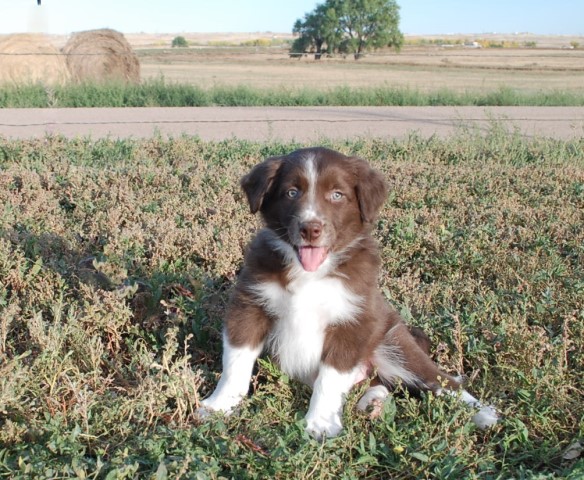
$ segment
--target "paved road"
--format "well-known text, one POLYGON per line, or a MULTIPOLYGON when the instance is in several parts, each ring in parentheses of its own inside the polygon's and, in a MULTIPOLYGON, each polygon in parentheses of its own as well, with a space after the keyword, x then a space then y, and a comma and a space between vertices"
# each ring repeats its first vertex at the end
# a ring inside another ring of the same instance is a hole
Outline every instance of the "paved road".
POLYGON ((204 140, 219 140, 234 137, 257 141, 281 140, 286 141, 316 142, 323 138, 340 139, 360 137, 402 137, 414 131, 424 136, 446 136, 456 133, 461 125, 486 131, 493 119, 512 129, 517 128, 524 134, 530 136, 539 135, 565 139, 584 136, 584 107, 216 107, 193 108, 155 108, 0 109, 0 135, 15 138, 41 137, 47 134, 61 134, 67 137, 88 136, 94 138, 109 137, 148 137, 158 133, 164 136, 195 135, 204 140))

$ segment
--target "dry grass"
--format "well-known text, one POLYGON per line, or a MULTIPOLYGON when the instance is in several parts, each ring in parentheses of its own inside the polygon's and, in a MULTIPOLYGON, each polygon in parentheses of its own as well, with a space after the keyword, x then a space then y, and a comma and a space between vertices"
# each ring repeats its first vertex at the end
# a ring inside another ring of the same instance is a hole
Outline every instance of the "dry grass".
MULTIPOLYGON (((309 56, 298 59, 290 59, 286 42, 292 37, 288 34, 253 34, 183 34, 194 46, 184 49, 170 49, 173 34, 159 35, 127 35, 128 41, 139 57, 142 79, 149 81, 165 78, 166 83, 187 83, 206 90, 222 86, 246 86, 259 89, 316 90, 325 92, 338 87, 407 89, 411 91, 430 92, 448 91, 483 95, 505 89, 531 94, 557 92, 580 95, 584 94, 584 49, 562 49, 574 41, 584 46, 584 37, 476 36, 463 39, 444 37, 444 42, 483 39, 490 42, 523 45, 534 41, 538 48, 485 48, 479 49, 445 48, 435 44, 419 44, 423 41, 439 41, 431 38, 422 39, 411 37, 401 53, 383 52, 369 55, 357 62, 350 58, 325 58, 317 62, 309 56), (273 47, 243 47, 238 45, 255 40, 274 43, 273 47)), ((99 44, 89 43, 85 48, 91 53, 99 53, 99 44)), ((110 66, 103 65, 99 74, 101 78, 110 76, 110 66)), ((131 74, 125 71, 121 75, 136 81, 138 74, 133 66, 131 74)), ((100 63, 92 56, 82 61, 93 68, 100 63)), ((65 45, 65 37, 52 37, 51 42, 56 45, 65 45)), ((124 50, 122 58, 134 58, 124 50)), ((19 78, 28 78, 23 73, 19 78)))
POLYGON ((526 140, 496 127, 485 137, 466 132, 448 140, 412 138, 390 142, 365 140, 329 145, 368 159, 386 174, 392 190, 375 229, 383 257, 382 290, 410 322, 423 326, 434 340, 436 357, 446 369, 469 375, 471 390, 493 402, 505 414, 501 425, 483 434, 469 423, 471 412, 447 398, 394 396, 376 419, 352 414, 357 394, 348 399, 345 435, 321 445, 304 436, 300 419, 307 407, 308 391, 282 376, 269 361, 262 362, 254 384, 255 394, 232 419, 201 423, 192 415, 199 399, 214 387, 220 362, 220 323, 228 292, 240 266, 244 248, 258 222, 250 217, 236 180, 259 160, 300 146, 287 144, 255 144, 234 140, 210 144, 189 138, 136 140, 65 140, 57 136, 35 141, 0 141, 0 475, 10 478, 89 476, 119 478, 156 477, 191 478, 194 473, 204 478, 529 478, 535 474, 576 479, 584 467, 582 457, 564 458, 568 447, 584 437, 582 394, 584 261, 584 146, 581 141, 526 140))
MULTIPOLYGON (((192 39, 203 46, 177 50, 164 49, 160 45, 166 38, 148 43, 147 38, 129 38, 140 46, 136 47, 141 60, 144 79, 162 77, 170 82, 192 83, 207 89, 217 85, 252 85, 258 87, 284 87, 294 89, 306 87, 324 89, 340 86, 359 87, 385 86, 410 88, 426 92, 447 88, 456 91, 485 92, 505 87, 532 92, 551 90, 584 92, 584 50, 562 50, 572 39, 584 45, 583 38, 512 36, 512 40, 520 43, 533 41, 545 48, 466 49, 462 48, 444 48, 437 45, 407 46, 399 53, 385 52, 369 55, 358 62, 349 57, 326 59, 316 62, 309 56, 299 59, 290 59, 285 45, 268 48, 217 48, 209 45, 210 41, 218 42, 219 35, 207 40, 203 37, 192 39)), ((242 40, 227 36, 224 41, 236 44, 242 40)), ((506 37, 492 36, 490 41, 503 41, 506 37)))
POLYGON ((474 67, 461 67, 445 64, 451 61, 448 54, 441 55, 445 65, 436 66, 403 64, 403 57, 376 62, 359 61, 358 65, 351 60, 314 62, 310 60, 290 60, 284 54, 279 58, 271 55, 252 54, 254 56, 226 59, 219 57, 208 59, 198 57, 176 61, 166 59, 162 61, 141 56, 142 78, 149 79, 164 77, 168 82, 191 83, 204 88, 210 88, 219 85, 249 85, 259 88, 285 88, 292 90, 306 88, 324 90, 348 85, 357 88, 381 87, 402 88, 429 92, 447 89, 458 92, 482 93, 507 88, 532 93, 550 90, 584 93, 584 71, 549 70, 536 68, 528 69, 489 69, 474 67))

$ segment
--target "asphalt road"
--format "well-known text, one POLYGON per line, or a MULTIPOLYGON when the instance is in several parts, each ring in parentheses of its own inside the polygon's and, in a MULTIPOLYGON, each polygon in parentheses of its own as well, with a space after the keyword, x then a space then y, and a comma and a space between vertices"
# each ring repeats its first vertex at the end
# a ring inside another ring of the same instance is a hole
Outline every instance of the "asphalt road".
POLYGON ((341 139, 360 137, 376 137, 380 138, 401 137, 416 132, 423 136, 448 136, 460 132, 461 127, 487 131, 495 119, 510 130, 517 129, 527 136, 542 136, 564 139, 584 136, 584 107, 197 107, 193 108, 111 108, 41 109, 0 109, 0 135, 10 138, 42 137, 48 134, 59 134, 67 137, 116 138, 132 137, 141 138, 157 134, 174 137, 184 134, 197 136, 204 140, 221 140, 234 137, 256 141, 284 141, 317 142, 322 138, 341 139))

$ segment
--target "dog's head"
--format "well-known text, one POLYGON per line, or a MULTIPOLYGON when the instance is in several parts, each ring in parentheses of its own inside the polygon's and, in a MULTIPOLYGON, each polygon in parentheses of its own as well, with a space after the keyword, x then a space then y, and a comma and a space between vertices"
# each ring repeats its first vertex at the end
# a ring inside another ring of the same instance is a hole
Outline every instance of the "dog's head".
POLYGON ((252 213, 261 212, 267 227, 274 231, 279 237, 293 246, 305 270, 315 272, 331 252, 340 252, 367 232, 386 198, 387 188, 382 175, 362 159, 347 156, 327 148, 309 148, 295 151, 286 156, 272 157, 257 165, 240 182, 247 196, 252 213))

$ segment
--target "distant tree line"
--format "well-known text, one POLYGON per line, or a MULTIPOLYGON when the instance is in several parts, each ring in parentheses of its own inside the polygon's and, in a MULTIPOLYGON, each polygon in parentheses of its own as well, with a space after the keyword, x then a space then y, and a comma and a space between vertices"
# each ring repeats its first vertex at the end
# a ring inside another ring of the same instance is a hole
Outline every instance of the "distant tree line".
POLYGON ((323 54, 353 54, 356 59, 360 58, 365 52, 385 47, 393 47, 399 49, 404 41, 403 35, 399 28, 399 7, 395 0, 327 0, 323 3, 318 5, 313 12, 305 14, 304 18, 296 20, 292 32, 298 36, 293 43, 291 49, 292 54, 314 53, 316 59, 320 59, 323 54))

